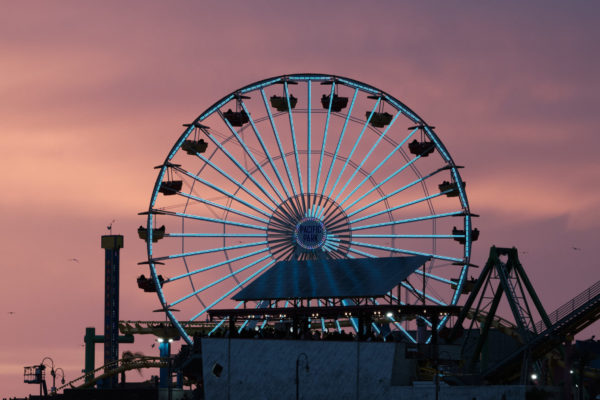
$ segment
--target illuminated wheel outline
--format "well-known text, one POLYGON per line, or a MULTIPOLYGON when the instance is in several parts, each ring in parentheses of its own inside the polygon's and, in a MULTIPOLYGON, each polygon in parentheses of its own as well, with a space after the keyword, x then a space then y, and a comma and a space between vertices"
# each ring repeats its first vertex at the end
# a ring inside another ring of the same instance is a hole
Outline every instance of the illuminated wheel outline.
MULTIPOLYGON (((186 312, 181 321, 205 318, 210 308, 236 308, 242 305, 229 299, 280 260, 293 258, 308 259, 324 255, 335 258, 429 255, 432 260, 402 283, 407 304, 453 305, 458 302, 468 271, 472 238, 471 217, 464 185, 456 165, 431 126, 401 102, 383 91, 355 80, 332 75, 296 74, 275 77, 250 84, 229 94, 209 108, 187 126, 162 164, 151 197, 146 222, 148 263, 162 308, 187 343, 193 342, 174 313, 176 308, 186 312), (324 241, 312 249, 294 243, 296 226, 305 218, 314 218, 326 224, 315 205, 319 199, 342 211, 343 229, 333 238, 326 229, 324 241), (274 251, 273 217, 285 202, 305 203, 298 211, 302 218, 289 215, 286 221, 278 221, 280 229, 288 224, 288 252, 274 251), (430 169, 427 154, 411 155, 406 151, 410 140, 419 136, 424 143, 430 142, 438 167, 430 169), (205 152, 190 152, 187 141, 204 139, 210 148, 205 152), (373 126, 383 107, 394 111, 386 125, 373 126), (335 102, 339 90, 352 99, 349 106, 336 110, 335 102), (247 120, 239 127, 227 112, 245 113, 247 120), (284 100, 277 110, 267 99, 267 93, 284 100), (441 181, 432 177, 449 179, 454 189, 437 189, 441 181), (417 187, 423 195, 408 201, 399 199, 411 193, 417 187), (400 226, 418 226, 413 234, 397 233, 400 226), (180 179, 186 187, 170 189, 167 184, 180 179), (167 226, 163 238, 153 243, 159 234, 158 225, 167 226), (446 199, 441 212, 436 213, 436 202, 446 199), (354 106, 370 102, 369 109, 356 110, 354 106), (188 290, 170 288, 187 281, 188 290), (382 160, 370 157, 378 147, 382 160), (419 207, 429 210, 415 216, 411 215, 419 207), (435 288, 441 286, 449 292, 441 296, 435 288), (208 263, 201 259, 208 255, 218 261, 208 263), (422 233, 422 223, 431 224, 428 232, 422 233), (453 253, 441 253, 440 242, 453 253), (189 228, 195 223, 213 228, 189 228), (158 280, 160 275, 170 276, 163 283, 158 280), (421 163, 428 167, 424 174, 420 172, 421 163), (399 185, 405 178, 412 175, 407 184, 399 185), (180 200, 173 205, 166 200, 174 198, 180 200), (199 206, 204 207, 201 213, 194 213, 199 206), (321 96, 322 107, 314 100, 321 96), (406 133, 406 124, 414 126, 406 133), (442 224, 445 232, 437 234, 442 224), (219 240, 220 246, 209 245, 219 240)), ((398 321, 390 321, 390 327, 400 330, 411 342, 416 340, 398 321)), ((447 322, 443 317, 438 329, 447 322)))

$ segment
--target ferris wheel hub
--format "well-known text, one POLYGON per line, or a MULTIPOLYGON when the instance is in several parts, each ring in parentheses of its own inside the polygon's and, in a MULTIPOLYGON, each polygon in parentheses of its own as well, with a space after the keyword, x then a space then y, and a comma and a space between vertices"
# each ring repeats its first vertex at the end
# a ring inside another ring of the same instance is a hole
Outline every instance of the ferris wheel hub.
POLYGON ((295 228, 294 237, 298 245, 302 248, 310 251, 322 248, 325 242, 327 236, 327 232, 324 224, 320 219, 312 217, 306 217, 299 221, 295 228))
POLYGON ((301 259, 338 258, 343 257, 347 254, 351 237, 348 218, 341 207, 333 200, 322 194, 301 193, 287 199, 279 205, 273 214, 267 228, 267 241, 272 252, 282 259, 296 258, 301 259))

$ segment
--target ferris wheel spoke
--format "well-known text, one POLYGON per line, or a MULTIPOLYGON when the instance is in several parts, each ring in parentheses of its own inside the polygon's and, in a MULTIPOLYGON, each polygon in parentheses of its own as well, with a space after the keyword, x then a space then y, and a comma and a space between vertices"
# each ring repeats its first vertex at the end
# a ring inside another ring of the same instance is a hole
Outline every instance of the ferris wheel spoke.
POLYGON ((190 318, 190 322, 195 320, 210 310, 210 309, 237 290, 256 276, 262 272, 275 262, 277 260, 272 260, 248 277, 241 282, 222 296, 220 297, 208 306, 204 308, 201 312, 195 315, 194 317, 190 318))
POLYGON ((457 283, 450 280, 444 278, 437 275, 421 271, 422 270, 417 270, 414 272, 422 276, 424 275, 427 277, 440 282, 452 285, 454 285, 457 283))
MULTIPOLYGON (((393 178, 402 172, 407 168, 417 161, 420 157, 419 155, 408 162, 398 169, 392 174, 374 186, 361 196, 349 205, 343 208, 345 212, 346 211, 358 203, 393 178)), ((410 186, 404 186, 403 190, 424 180, 424 178, 420 178, 412 183, 410 186)), ((393 193, 400 193, 398 191, 393 193)), ((390 197, 391 195, 387 197, 386 198, 390 197)))
POLYGON ((204 272, 225 265, 250 257, 251 257, 265 252, 269 250, 266 247, 261 250, 255 251, 233 258, 217 263, 207 267, 202 268, 192 271, 186 273, 172 278, 167 279, 164 283, 171 282, 204 272))
MULTIPOLYGON (((249 179, 253 182, 258 189, 274 203, 272 204, 278 205, 278 202, 272 196, 261 184, 257 182, 250 172, 226 149, 215 139, 213 135, 207 135, 210 139, 227 157, 232 163, 236 165, 239 170, 249 179)), ((218 112, 222 119, 225 119, 220 111, 218 112)), ((272 206, 269 208, 273 210, 272 206)))
MULTIPOLYGON (((378 198, 372 202, 347 215, 350 217, 375 205, 405 190, 426 180, 440 172, 446 169, 446 167, 442 167, 437 170, 410 183, 384 196, 378 198)), ((344 207, 344 211, 351 207, 361 200, 373 191, 373 189, 377 188, 385 182, 383 181, 376 185, 364 195, 350 205, 345 208, 344 207)), ((421 156, 417 156, 415 159, 411 160, 412 161, 404 166, 406 166, 417 160, 421 156)), ((400 170, 395 173, 396 175, 400 170)))
MULTIPOLYGON (((321 326, 321 330, 323 333, 327 333, 328 331, 326 325, 325 319, 322 317, 320 318, 321 326)), ((320 308, 322 302, 323 304, 323 306, 327 306, 326 302, 325 301, 321 302, 320 300, 317 300, 317 304, 320 308)))
POLYGON ((263 89, 261 89, 261 93, 263 100, 265 108, 267 112, 274 135, 275 136, 279 151, 286 170, 287 176, 295 196, 297 193, 293 178, 289 167, 287 161, 276 126, 268 103, 266 95, 263 89))
POLYGON ((184 192, 178 192, 178 194, 182 196, 201 203, 233 213, 259 222, 268 223, 269 221, 263 218, 258 217, 254 215, 243 212, 236 209, 232 208, 204 199, 198 197, 184 192))
POLYGON ((192 292, 185 296, 171 303, 168 307, 172 307, 216 285, 217 284, 222 282, 228 279, 233 277, 239 273, 250 268, 272 256, 268 253, 267 255, 255 261, 220 278, 197 290, 192 292))
MULTIPOLYGON (((391 317, 388 317, 392 322, 404 335, 406 337, 413 343, 417 343, 417 340, 398 322, 397 322, 393 316, 389 316, 391 317)), ((373 298, 374 303, 377 305, 379 304, 377 300, 373 298)))
POLYGON ((294 245, 290 245, 289 243, 281 242, 279 243, 271 243, 271 249, 270 249, 273 254, 284 254, 295 251, 296 246, 294 245))
POLYGON ((289 237, 286 238, 274 239, 270 239, 269 242, 272 251, 276 252, 277 250, 281 248, 290 248, 295 246, 289 244, 289 237))
MULTIPOLYGON (((267 304, 267 307, 265 307, 265 303, 268 303, 265 301, 260 301, 256 303, 255 308, 255 309, 264 308, 270 308, 270 305, 267 304)), ((242 332, 242 331, 248 324, 251 320, 252 319, 246 319, 242 325, 238 330, 238 334, 242 332)), ((267 322, 266 316, 260 328, 260 330, 262 330, 268 321, 267 322)), ((255 329, 259 330, 256 326, 258 322, 256 319, 256 323, 254 325, 255 329)))
MULTIPOLYGON (((342 168, 329 193, 329 197, 331 197, 341 178, 349 162, 352 158, 357 148, 360 143, 367 128, 371 120, 371 119, 380 103, 381 99, 378 98, 361 131, 358 137, 355 141, 354 145, 350 153, 346 159, 342 168)), ((337 197, 339 197, 340 192, 334 201, 337 201, 337 197)), ((355 172, 358 170, 357 168, 355 172)))
MULTIPOLYGON (((336 202, 352 181, 356 175, 362 168, 364 164, 368 159, 379 144, 383 139, 391 127, 392 127, 396 120, 401 114, 401 112, 397 112, 390 123, 385 129, 374 144, 358 166, 359 167, 355 168, 352 174, 335 198, 334 200, 336 202)), ((368 121, 370 121, 372 114, 373 116, 374 109, 369 117, 368 121)), ((350 155, 346 162, 347 164, 351 157, 350 155)), ((350 196, 353 194, 351 192, 350 196)))
MULTIPOLYGON (((466 265, 465 265, 461 272, 457 286, 457 289, 462 287, 462 283, 467 277, 468 270, 468 266, 466 265)), ((457 302, 459 298, 462 293, 462 289, 460 290, 456 290, 452 298, 451 304, 455 305, 457 302)))
POLYGON ((277 226, 269 228, 271 235, 269 236, 278 237, 282 237, 284 236, 288 238, 293 234, 293 231, 287 226, 281 225, 277 225, 277 226))
POLYGON ((256 137, 258 139, 262 149, 278 179, 279 182, 285 192, 287 197, 291 197, 290 193, 280 173, 279 174, 279 169, 275 165, 273 159, 264 142, 256 126, 254 121, 249 112, 245 104, 242 99, 241 104, 248 118, 256 137))
POLYGON ((427 235, 425 234, 421 235, 417 234, 353 234, 352 237, 357 238, 413 238, 417 239, 426 238, 447 238, 451 239, 458 238, 464 238, 464 235, 447 235, 431 234, 427 235))
POLYGON ((286 202, 275 211, 274 216, 277 215, 280 221, 283 221, 285 226, 289 226, 292 221, 296 221, 304 217, 304 216, 301 210, 298 206, 294 201, 289 201, 291 202, 286 202))
POLYGON ((395 211, 399 209, 403 208, 439 197, 451 192, 451 190, 447 191, 428 196, 409 202, 396 206, 389 208, 383 210, 351 221, 351 223, 355 223, 375 217, 386 213, 395 211))
POLYGON ((299 157, 297 148, 296 135, 293 120, 292 112, 292 108, 290 102, 290 98, 288 85, 287 81, 284 81, 284 88, 287 104, 288 110, 288 114, 293 145, 297 171, 300 190, 300 193, 304 193, 304 186, 301 174, 301 170, 299 161, 299 157))
MULTIPOLYGON (((307 169, 307 194, 313 193, 311 191, 311 111, 312 113, 311 104, 311 88, 312 82, 310 79, 307 83, 307 97, 308 101, 307 108, 307 165, 306 163, 307 169)), ((310 195, 309 197, 309 209, 310 207, 310 195)))
POLYGON ((324 132, 319 161, 317 177, 315 187, 315 194, 318 194, 323 161, 323 159, 330 120, 330 119, 334 94, 335 85, 335 81, 333 81, 331 86, 331 90, 330 94, 326 120, 324 132))
POLYGON ((232 221, 222 219, 206 217, 189 214, 169 211, 165 210, 152 210, 153 213, 160 215, 164 215, 175 216, 184 218, 204 221, 217 223, 248 228, 265 231, 268 229, 264 226, 254 225, 232 221))
POLYGON ((457 262, 462 262, 465 260, 452 257, 443 256, 435 254, 420 252, 392 247, 378 245, 362 242, 352 240, 350 243, 357 246, 371 248, 375 249, 388 251, 405 254, 418 255, 430 257, 443 260, 457 262))
POLYGON ((277 210, 279 211, 275 212, 271 218, 270 223, 273 228, 277 230, 277 228, 286 230, 285 229, 289 228, 290 224, 290 221, 293 221, 293 217, 286 213, 279 212, 282 210, 277 210))
POLYGON ((408 223, 433 219, 449 217, 460 216, 464 215, 464 211, 456 211, 456 212, 437 214, 421 217, 412 218, 392 221, 375 224, 362 226, 354 226, 350 227, 351 231, 363 230, 364 229, 377 228, 377 227, 394 225, 408 223))
MULTIPOLYGON (((207 334, 207 336, 211 336, 216 330, 220 328, 229 317, 225 317, 207 334)), ((234 308, 234 309, 238 309, 244 302, 238 302, 238 303, 234 308)))
POLYGON ((372 258, 376 258, 376 256, 366 252, 361 251, 352 247, 350 247, 349 251, 354 253, 357 254, 367 257, 372 258))
POLYGON ((266 233, 260 234, 236 233, 224 233, 219 233, 165 233, 165 236, 170 237, 196 237, 217 238, 215 237, 224 238, 251 238, 249 237, 255 238, 260 237, 258 238, 263 238, 267 237, 266 233))
POLYGON ((422 298, 424 294, 425 298, 426 298, 435 303, 442 306, 447 306, 447 304, 440 300, 427 294, 428 293, 423 293, 421 290, 417 289, 411 285, 408 284, 404 282, 401 282, 401 285, 406 288, 410 291, 415 293, 419 295, 422 298))
POLYGON ((281 246, 276 248, 272 248, 271 251, 272 255, 278 259, 283 260, 287 260, 288 258, 289 257, 293 255, 295 251, 295 248, 291 246, 281 246))
MULTIPOLYGON (((266 216, 269 217, 269 214, 253 205, 243 200, 231 193, 194 174, 179 167, 174 167, 180 172, 201 183, 202 183, 224 195, 229 197, 266 216)), ((237 186, 249 195, 267 208, 273 212, 274 208, 235 179, 219 168, 203 156, 199 154, 197 155, 210 166, 237 186)))
POLYGON ((263 330, 268 321, 266 318, 261 325, 260 330, 263 330))
MULTIPOLYGON (((417 130, 416 128, 410 132, 385 158, 367 175, 363 179, 339 204, 341 206, 360 188, 386 163, 392 156, 396 154, 407 141, 413 136, 417 130)), ((412 164, 417 159, 413 159, 408 163, 412 164)), ((353 205, 343 208, 346 210, 353 205)), ((407 167, 409 165, 405 165, 403 169, 407 167)))
POLYGON ((260 242, 256 242, 238 245, 215 248, 198 251, 177 254, 155 258, 153 258, 153 262, 166 260, 178 258, 198 255, 224 251, 229 250, 266 245, 268 241, 262 241, 260 242))
MULTIPOLYGON (((329 209, 324 214, 326 215, 321 215, 320 217, 325 225, 334 227, 341 220, 345 220, 345 216, 342 211, 339 208, 334 211, 330 213, 329 212, 328 213, 329 209)), ((331 202, 331 204, 336 204, 332 202, 331 202)))
POLYGON ((342 141, 344 137, 353 108, 354 107, 358 92, 358 89, 355 90, 351 104, 347 114, 345 120, 334 154, 332 158, 326 178, 326 180, 321 192, 323 194, 325 194, 331 175, 332 171, 340 149, 342 141))
MULTIPOLYGON (((279 198, 280 201, 285 201, 277 187, 273 184, 272 180, 266 173, 260 164, 252 153, 247 145, 236 130, 233 127, 229 121, 225 118, 219 109, 219 114, 230 130, 237 140, 240 145, 244 151, 250 158, 256 167, 269 185, 279 198)), ((262 190, 264 194, 264 190, 260 189, 262 190)))
MULTIPOLYGON (((358 323, 357 318, 351 317, 350 320, 352 326, 356 334, 357 333, 359 332, 358 326, 358 323)), ((344 306, 353 305, 355 305, 355 302, 347 299, 342 299, 341 301, 344 306)))

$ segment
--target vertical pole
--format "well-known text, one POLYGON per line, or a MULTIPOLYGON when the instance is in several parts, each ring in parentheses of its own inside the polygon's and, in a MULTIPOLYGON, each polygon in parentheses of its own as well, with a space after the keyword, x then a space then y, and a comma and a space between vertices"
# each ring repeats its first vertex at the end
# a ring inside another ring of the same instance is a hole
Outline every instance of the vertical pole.
POLYGON ((435 311, 432 317, 432 328, 431 336, 432 356, 435 372, 434 383, 435 381, 435 400, 439 400, 439 392, 440 388, 439 381, 439 364, 438 331, 437 331, 439 320, 439 314, 435 311))
MULTIPOLYGON (((123 235, 104 235, 101 239, 101 247, 105 249, 105 289, 104 348, 104 365, 111 365, 105 369, 105 373, 118 366, 109 364, 118 361, 118 346, 119 334, 118 330, 119 312, 119 279, 120 249, 123 248, 123 235)), ((104 380, 104 388, 110 388, 116 387, 118 376, 115 375, 104 380)))
POLYGON ((564 346, 565 359, 565 363, 563 373, 564 382, 563 387, 563 400, 573 400, 573 395, 572 391, 573 385, 571 371, 573 367, 572 365, 573 347, 572 343, 569 339, 565 339, 564 346))
POLYGON ((95 368, 95 331, 95 327, 87 327, 84 339, 85 347, 85 368, 84 373, 86 374, 85 379, 86 383, 90 381, 94 378, 93 372, 95 368))
MULTIPOLYGON (((170 388, 170 382, 171 378, 169 372, 170 368, 168 367, 161 367, 160 369, 159 388, 170 388)), ((162 342, 159 342, 159 350, 161 359, 165 361, 169 362, 170 352, 170 343, 168 339, 162 339, 162 342)))
POLYGON ((417 343, 419 344, 423 344, 425 343, 427 338, 426 337, 427 329, 425 321, 421 318, 416 317, 417 327, 417 343))

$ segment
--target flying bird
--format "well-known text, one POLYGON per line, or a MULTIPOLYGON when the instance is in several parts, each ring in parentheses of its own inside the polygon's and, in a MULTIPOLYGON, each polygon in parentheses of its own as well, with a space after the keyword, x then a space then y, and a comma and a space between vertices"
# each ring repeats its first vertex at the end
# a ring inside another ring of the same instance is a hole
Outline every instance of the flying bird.
POLYGON ((112 236, 112 226, 115 221, 114 218, 107 227, 107 228, 109 231, 112 236))
POLYGON ((9 311, 8 313, 9 315, 13 315, 16 313, 13 311, 9 311))
POLYGON ((72 258, 68 259, 68 261, 72 261, 78 263, 79 263, 79 260, 76 258, 72 258))
POLYGON ((573 245, 572 249, 576 251, 581 251, 581 248, 575 247, 573 245))

